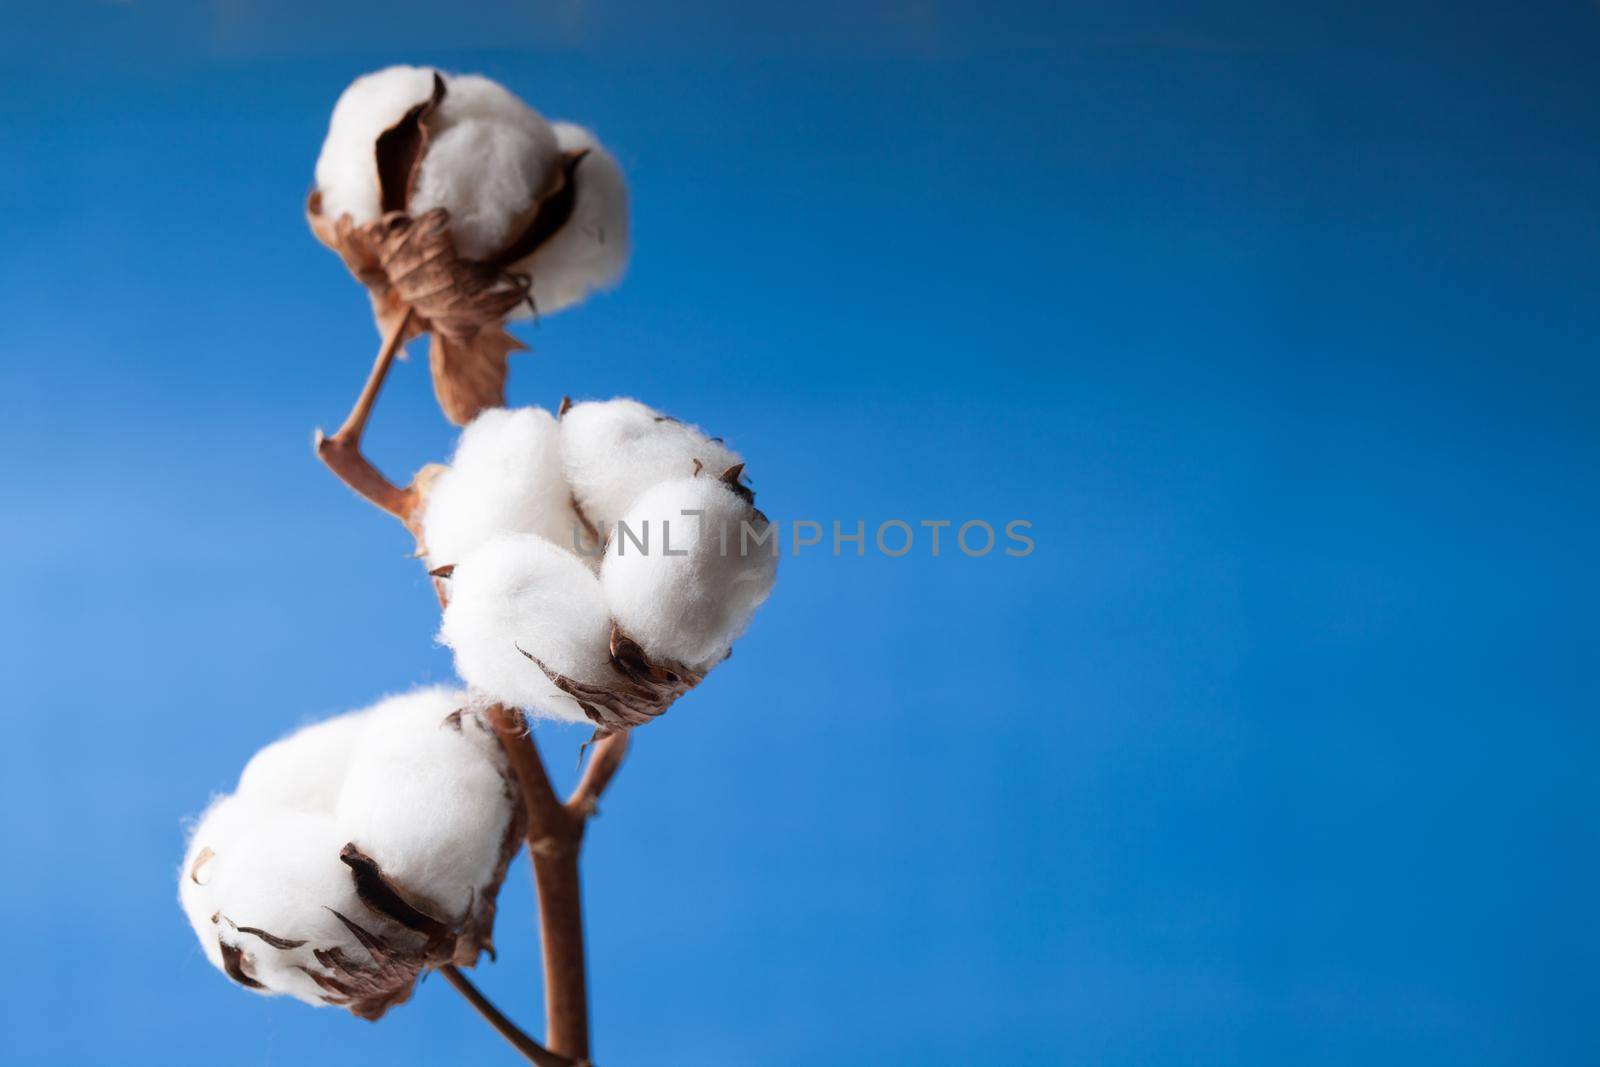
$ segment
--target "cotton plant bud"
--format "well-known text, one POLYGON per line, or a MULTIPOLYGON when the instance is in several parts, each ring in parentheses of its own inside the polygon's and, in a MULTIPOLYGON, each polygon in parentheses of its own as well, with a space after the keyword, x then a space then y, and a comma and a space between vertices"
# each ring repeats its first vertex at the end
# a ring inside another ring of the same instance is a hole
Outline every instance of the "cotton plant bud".
POLYGON ((456 671, 479 700, 520 707, 535 715, 577 723, 590 717, 578 699, 561 687, 551 675, 601 687, 615 675, 610 659, 611 621, 597 577, 579 556, 533 534, 512 534, 494 538, 457 562, 450 573, 439 639, 454 652, 456 671))
POLYGON ((288 995, 312 1004, 335 1004, 372 1020, 409 996, 417 978, 430 965, 471 966, 491 944, 495 899, 523 831, 522 807, 504 753, 491 729, 463 705, 465 695, 440 688, 416 691, 299 731, 264 749, 248 764, 234 793, 213 803, 194 830, 180 874, 180 900, 209 960, 236 982, 259 993, 288 995))
POLYGON ((534 533, 563 548, 571 548, 580 527, 561 463, 559 425, 550 413, 535 406, 515 409, 493 408, 485 410, 462 431, 451 463, 427 480, 420 528, 421 540, 430 569, 455 564, 488 541, 502 534, 534 533))
POLYGON ((651 661, 677 663, 704 674, 728 655, 734 642, 773 587, 777 564, 777 542, 765 516, 755 509, 743 487, 706 475, 663 482, 645 491, 613 530, 600 572, 602 588, 616 624, 640 645, 651 661))
POLYGON ((743 463, 738 454, 692 425, 676 420, 634 400, 621 398, 574 404, 560 416, 561 452, 568 482, 583 518, 600 530, 609 530, 644 491, 662 481, 690 477, 698 469, 717 476, 743 463))
POLYGON ((398 66, 359 78, 339 97, 318 162, 306 214, 313 230, 369 289, 381 331, 431 332, 430 362, 436 391, 447 416, 462 425, 484 408, 503 403, 507 356, 523 346, 503 330, 507 318, 566 307, 621 276, 629 250, 626 184, 614 159, 582 127, 550 123, 504 88, 477 75, 447 75, 428 68, 398 66))

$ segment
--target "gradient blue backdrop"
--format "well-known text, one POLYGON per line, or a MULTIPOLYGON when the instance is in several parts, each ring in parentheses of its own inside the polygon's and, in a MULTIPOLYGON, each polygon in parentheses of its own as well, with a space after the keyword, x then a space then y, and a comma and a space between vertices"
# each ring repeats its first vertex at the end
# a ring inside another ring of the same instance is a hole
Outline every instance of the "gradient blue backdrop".
MULTIPOLYGON (((786 558, 776 594, 728 666, 639 739, 586 853, 597 1058, 604 1064, 1581 1064, 1600 1057, 1595 811, 1600 227, 1600 8, 1593 3, 964 5, 928 0, 883 5, 264 3, 260 2, 0 5, 0 261, 5 602, 0 1054, 14 1064, 504 1063, 499 1042, 436 980, 380 1025, 244 994, 208 968, 173 899, 184 825, 260 745, 300 722, 451 674, 428 587, 398 526, 355 499, 312 461, 310 433, 346 412, 375 346, 362 292, 304 229, 301 205, 329 107, 350 77, 398 60, 489 72, 552 115, 592 123, 620 155, 635 189, 637 257, 620 291, 539 324, 511 379, 514 402, 630 393, 725 433, 746 455, 764 507, 780 519, 1031 519, 1039 547, 1031 557, 786 558)), ((415 362, 394 379, 368 440, 379 463, 399 475, 446 453, 451 440, 415 362)), ((539 1024, 529 881, 520 862, 508 884, 488 991, 531 1027, 539 1024)), ((548 760, 569 781, 583 730, 545 733, 548 760)))

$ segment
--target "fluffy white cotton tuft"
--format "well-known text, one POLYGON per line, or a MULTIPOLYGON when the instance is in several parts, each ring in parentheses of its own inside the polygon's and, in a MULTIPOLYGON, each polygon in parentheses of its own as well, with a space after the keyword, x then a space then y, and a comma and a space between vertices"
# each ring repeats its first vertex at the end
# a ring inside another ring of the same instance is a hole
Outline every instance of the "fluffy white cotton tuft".
POLYGON ((391 879, 413 890, 413 903, 456 924, 464 922, 485 886, 495 882, 513 812, 503 752, 493 731, 475 714, 440 717, 438 705, 431 700, 402 703, 390 710, 381 728, 370 730, 351 762, 334 815, 353 843, 373 858, 391 879))
MULTIPOLYGON (((577 165, 572 175, 576 187, 572 213, 568 223, 533 254, 511 268, 531 277, 534 308, 541 314, 551 313, 580 302, 593 291, 611 286, 622 276, 631 250, 628 191, 619 163, 601 145, 591 131, 571 123, 556 123, 553 127, 557 145, 564 154, 583 149, 588 153, 577 165)), ((524 305, 516 314, 531 314, 524 305)))
POLYGON ((477 75, 448 76, 447 91, 436 115, 429 120, 430 142, 420 167, 408 211, 415 216, 437 207, 447 209, 457 249, 466 257, 483 260, 510 244, 532 217, 541 199, 552 190, 560 172, 560 151, 554 131, 542 116, 501 86, 477 75))
POLYGON ((547 411, 534 407, 486 410, 462 431, 451 465, 435 477, 429 486, 422 524, 422 539, 430 567, 456 563, 496 535, 515 533, 537 534, 563 548, 571 548, 578 523, 562 468, 559 425, 547 411))
POLYGON ((353 753, 364 731, 367 711, 358 711, 342 715, 308 726, 263 748, 249 761, 241 775, 236 793, 258 804, 297 811, 327 814, 333 810, 353 753))
POLYGON ((647 489, 661 481, 692 477, 698 460, 705 475, 713 477, 742 462, 738 454, 706 436, 698 427, 673 419, 637 401, 623 398, 574 404, 560 419, 562 460, 573 495, 589 522, 604 530, 627 512, 635 500, 647 489))
POLYGON ((663 482, 643 493, 613 531, 601 569, 601 582, 608 606, 623 631, 636 640, 653 660, 676 661, 703 673, 723 660, 773 586, 777 564, 775 531, 769 531, 767 520, 746 499, 715 478, 704 476, 663 482))
POLYGON ((444 612, 439 639, 454 651, 457 672, 479 699, 506 704, 563 721, 582 722, 587 718, 574 700, 557 688, 523 652, 536 656, 551 670, 583 682, 598 683, 613 679, 609 650, 611 622, 597 578, 579 557, 534 534, 497 537, 458 562, 449 581, 449 600, 444 612))
POLYGON ((235 795, 212 806, 196 829, 180 878, 180 897, 196 934, 212 963, 242 985, 264 994, 285 994, 314 1005, 326 1003, 327 992, 307 972, 326 973, 313 952, 336 950, 366 964, 371 957, 355 935, 333 912, 339 912, 373 933, 407 940, 405 931, 367 909, 357 897, 348 868, 338 859, 345 840, 330 817, 257 805, 235 795))
POLYGON ((398 122, 414 106, 430 98, 435 70, 421 67, 395 66, 357 78, 340 96, 331 115, 328 132, 316 164, 315 184, 322 197, 322 213, 332 219, 348 214, 359 224, 375 220, 381 211, 380 193, 376 168, 375 146, 378 136, 398 122))
POLYGON ((475 714, 460 711, 466 694, 434 687, 387 699, 372 707, 303 729, 263 749, 247 766, 235 793, 211 805, 192 835, 180 876, 180 900, 209 960, 235 981, 258 992, 290 995, 312 1004, 335 1003, 372 1018, 407 996, 416 977, 431 960, 422 951, 426 939, 409 924, 362 901, 351 864, 340 857, 350 845, 406 902, 445 924, 439 936, 453 936, 455 963, 470 964, 488 939, 494 899, 514 842, 519 802, 499 743, 475 714), (365 934, 382 939, 382 950, 362 942, 365 934))

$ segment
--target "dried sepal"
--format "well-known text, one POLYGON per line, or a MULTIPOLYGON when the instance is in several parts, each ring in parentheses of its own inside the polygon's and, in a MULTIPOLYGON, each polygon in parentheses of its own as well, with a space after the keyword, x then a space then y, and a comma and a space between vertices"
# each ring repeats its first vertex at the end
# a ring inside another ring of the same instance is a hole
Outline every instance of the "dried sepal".
POLYGON ((555 173, 556 180, 553 189, 546 192, 535 208, 530 220, 522 232, 489 260, 492 265, 504 270, 530 256, 551 239, 570 219, 575 205, 577 188, 575 173, 579 165, 589 154, 588 148, 564 152, 561 166, 555 173))
POLYGON ((458 425, 465 425, 484 409, 503 405, 509 355, 527 348, 497 323, 483 327, 464 341, 454 340, 444 334, 436 332, 430 345, 430 369, 437 399, 448 419, 458 425))
POLYGON ((651 660, 638 643, 613 623, 610 644, 610 659, 617 678, 605 684, 586 683, 552 670, 538 657, 519 647, 518 651, 537 666, 563 692, 575 700, 588 718, 596 725, 598 737, 640 726, 663 714, 672 703, 703 679, 704 674, 677 663, 658 663, 651 660))
POLYGON ((345 262, 372 293, 375 318, 390 325, 408 310, 413 313, 414 331, 433 333, 430 361, 436 393, 446 416, 459 425, 470 421, 482 409, 503 404, 507 356, 525 346, 504 331, 504 317, 528 297, 525 284, 459 256, 449 233, 447 214, 440 208, 417 218, 396 212, 359 228, 343 218, 332 230, 345 262))
POLYGON ((284 950, 299 948, 308 943, 305 939, 299 939, 283 938, 256 927, 239 925, 219 913, 220 917, 237 932, 254 936, 274 948, 284 950))
POLYGON ((375 1022, 392 1007, 409 999, 417 980, 429 963, 426 952, 407 948, 369 930, 337 911, 331 911, 336 919, 345 926, 369 956, 369 962, 358 960, 339 947, 314 950, 313 955, 325 970, 320 972, 308 967, 300 967, 325 993, 323 1000, 329 1004, 344 1007, 358 1016, 375 1022))
POLYGON ((265 989, 264 985, 249 974, 245 966, 247 958, 240 947, 219 940, 223 963, 223 968, 228 977, 242 986, 253 989, 265 989))
POLYGON ((427 119, 438 107, 446 93, 445 83, 439 73, 434 71, 431 97, 407 111, 400 121, 377 137, 374 148, 381 209, 384 213, 405 211, 414 189, 421 161, 426 153, 429 137, 427 119))

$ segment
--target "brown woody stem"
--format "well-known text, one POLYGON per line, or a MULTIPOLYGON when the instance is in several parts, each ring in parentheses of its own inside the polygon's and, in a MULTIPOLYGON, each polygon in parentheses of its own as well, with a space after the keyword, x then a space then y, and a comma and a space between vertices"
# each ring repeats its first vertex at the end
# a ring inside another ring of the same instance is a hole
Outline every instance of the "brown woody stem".
MULTIPOLYGON (((505 1017, 452 965, 439 968, 446 978, 517 1050, 542 1067, 585 1067, 590 1060, 584 935, 578 858, 588 818, 596 813, 599 799, 619 768, 628 744, 628 731, 615 732, 598 741, 578 786, 564 803, 556 794, 524 717, 516 710, 494 704, 486 715, 500 740, 519 785, 527 816, 527 838, 539 900, 546 1008, 546 1047, 538 1045, 505 1017)), ((358 494, 401 520, 415 534, 411 517, 420 497, 415 489, 395 486, 361 455, 360 441, 381 386, 408 332, 411 316, 409 311, 386 337, 361 394, 346 421, 332 438, 317 434, 317 453, 326 466, 358 494)), ((435 583, 443 607, 444 589, 435 583)))
POLYGON ((554 1052, 587 1062, 589 1046, 585 953, 578 857, 588 817, 595 811, 599 797, 619 767, 627 745, 626 733, 613 734, 599 742, 579 786, 564 804, 556 795, 525 721, 518 712, 498 705, 489 710, 489 719, 505 747, 522 792, 528 818, 528 842, 539 897, 547 1020, 546 1041, 554 1052))
POLYGON ((342 426, 332 437, 327 437, 318 429, 316 436, 316 451, 322 462, 349 487, 370 502, 409 525, 418 495, 410 489, 402 489, 390 481, 369 462, 361 452, 360 443, 373 406, 396 356, 402 347, 412 321, 412 312, 407 311, 386 336, 360 395, 342 426))
POLYGON ((455 966, 446 964, 438 969, 445 978, 492 1027, 527 1060, 542 1067, 573 1067, 574 1061, 553 1052, 537 1043, 494 1006, 455 966))

